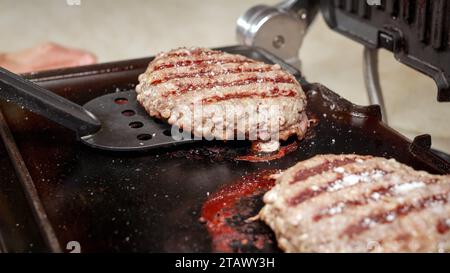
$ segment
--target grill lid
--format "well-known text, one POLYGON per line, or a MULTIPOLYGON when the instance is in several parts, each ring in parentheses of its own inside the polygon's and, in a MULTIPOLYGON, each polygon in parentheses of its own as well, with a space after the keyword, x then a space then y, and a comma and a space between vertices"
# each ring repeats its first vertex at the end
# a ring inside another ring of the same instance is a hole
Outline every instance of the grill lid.
POLYGON ((372 0, 363 1, 357 0, 321 0, 322 12, 327 23, 334 30, 370 48, 384 48, 393 52, 396 58, 401 62, 433 78, 438 86, 438 101, 450 101, 450 43, 449 39, 450 31, 450 3, 445 0, 372 0))

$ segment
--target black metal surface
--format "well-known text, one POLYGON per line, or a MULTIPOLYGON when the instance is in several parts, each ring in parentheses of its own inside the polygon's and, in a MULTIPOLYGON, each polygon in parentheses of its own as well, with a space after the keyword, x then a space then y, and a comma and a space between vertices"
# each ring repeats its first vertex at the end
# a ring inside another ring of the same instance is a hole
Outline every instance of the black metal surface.
POLYGON ((94 134, 80 138, 82 142, 92 147, 105 150, 118 151, 145 151, 151 149, 179 144, 188 143, 194 141, 190 134, 186 136, 182 134, 172 134, 172 130, 178 131, 177 127, 172 127, 160 121, 150 118, 148 114, 136 99, 136 93, 133 89, 132 91, 119 92, 101 96, 90 101, 82 107, 94 114, 102 123, 101 129, 94 134))
MULTIPOLYGON (((36 222, 36 231, 40 233, 43 241, 52 252, 61 252, 61 249, 52 226, 49 221, 32 179, 23 159, 18 149, 11 132, 7 126, 3 113, 0 110, 0 127, 1 125, 0 135, 2 140, 5 145, 5 149, 10 159, 10 161, 14 163, 12 166, 17 176, 17 180, 20 182, 24 195, 30 206, 30 211, 36 222)), ((34 243, 30 243, 30 247, 34 245, 34 243)), ((30 223, 33 219, 29 219, 30 223)))
MULTIPOLYGON (((28 203, 25 195, 23 185, 19 183, 17 175, 14 171, 15 164, 11 164, 11 158, 7 149, 13 145, 0 143, 0 174, 1 172, 0 184, 0 253, 7 252, 41 252, 49 250, 49 246, 44 240, 38 224, 28 203)), ((0 110, 0 134, 3 140, 8 130, 7 126, 0 110)))
MULTIPOLYGON (((208 196, 219 188, 247 174, 265 169, 285 169, 302 160, 318 154, 335 153, 348 153, 369 154, 394 158, 415 168, 435 173, 449 172, 450 164, 433 155, 427 148, 416 143, 412 150, 410 141, 382 124, 378 106, 362 107, 353 105, 322 86, 315 84, 308 85, 303 81, 309 102, 308 111, 310 118, 318 118, 318 125, 310 130, 306 139, 301 142, 298 150, 279 160, 266 163, 253 163, 234 160, 236 156, 246 154, 250 146, 245 142, 199 142, 138 153, 114 153, 90 148, 76 140, 72 132, 45 119, 10 104, 4 103, 0 105, 47 214, 62 247, 70 241, 79 241, 82 252, 118 251, 129 252, 203 252, 211 250, 211 241, 204 226, 199 220, 201 206, 208 196)), ((136 83, 138 75, 143 72, 150 58, 35 74, 27 76, 43 86, 81 105, 100 95, 130 90, 136 83)), ((255 59, 268 60, 261 52, 247 47, 231 47, 223 49, 231 53, 239 53, 255 59)), ((0 169, 0 178, 2 182, 12 170, 0 169)), ((0 154, 2 161, 6 156, 0 154)))
POLYGON ((384 48, 393 52, 399 61, 433 78, 438 86, 438 101, 450 101, 450 44, 449 40, 450 32, 450 2, 443 0, 392 0, 370 1, 336 0, 321 0, 322 12, 329 26, 339 32, 361 43, 370 48, 384 48))

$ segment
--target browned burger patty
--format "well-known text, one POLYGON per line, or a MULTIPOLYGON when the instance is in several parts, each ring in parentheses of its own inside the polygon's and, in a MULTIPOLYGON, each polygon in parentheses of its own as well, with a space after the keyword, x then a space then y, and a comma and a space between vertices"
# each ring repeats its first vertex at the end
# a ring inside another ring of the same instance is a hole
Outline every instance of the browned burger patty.
POLYGON ((208 137, 220 139, 232 139, 239 135, 248 139, 257 132, 257 139, 250 140, 266 140, 275 133, 279 133, 279 138, 284 140, 295 134, 299 139, 303 138, 308 125, 308 121, 305 112, 306 101, 304 93, 300 85, 294 77, 281 69, 279 65, 270 65, 241 56, 202 48, 182 48, 159 54, 149 65, 147 71, 139 76, 139 84, 136 89, 138 100, 151 116, 166 120, 171 124, 190 131, 198 136, 208 137), (194 105, 203 107, 200 118, 200 123, 194 123, 194 105), (267 117, 275 119, 279 129, 273 132, 271 123, 267 121, 267 117), (270 106, 279 106, 279 111, 276 116, 270 106), (246 126, 240 126, 235 123, 246 120, 246 126))
POLYGON ((437 252, 450 251, 450 176, 432 175, 422 171, 417 171, 392 159, 353 155, 321 155, 299 163, 282 173, 277 179, 276 186, 264 196, 265 206, 260 213, 260 217, 273 229, 277 237, 279 246, 286 252, 437 252))

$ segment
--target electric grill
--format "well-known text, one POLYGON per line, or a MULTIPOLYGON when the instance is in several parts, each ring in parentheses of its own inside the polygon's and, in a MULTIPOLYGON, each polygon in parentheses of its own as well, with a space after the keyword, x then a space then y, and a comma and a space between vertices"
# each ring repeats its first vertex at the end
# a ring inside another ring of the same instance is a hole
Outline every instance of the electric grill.
MULTIPOLYGON (((244 43, 252 45, 227 47, 220 49, 270 63, 278 63, 301 82, 308 97, 308 115, 318 121, 310 130, 305 140, 301 141, 297 150, 276 161, 257 163, 234 160, 239 156, 247 154, 249 150, 248 142, 211 142, 201 141, 170 147, 163 147, 143 152, 117 152, 97 150, 82 144, 70 130, 8 102, 1 100, 0 133, 3 141, 0 146, 0 250, 6 252, 68 252, 80 246, 82 252, 120 251, 125 252, 203 252, 214 251, 205 225, 199 220, 203 204, 217 190, 248 174, 287 168, 316 154, 337 153, 353 153, 392 157, 414 168, 438 174, 450 173, 450 163, 430 150, 432 138, 428 135, 418 136, 412 142, 385 125, 380 107, 376 105, 365 107, 354 105, 320 84, 308 83, 298 71, 300 64, 294 53, 282 55, 281 51, 297 33, 280 34, 263 36, 267 39, 246 39, 244 43)), ((380 99, 375 64, 376 58, 375 49, 381 47, 392 49, 401 61, 433 77, 438 83, 440 101, 449 101, 448 75, 449 51, 448 37, 450 5, 443 1, 381 1, 379 6, 371 6, 360 1, 323 1, 321 10, 332 28, 366 45, 368 65, 367 74, 369 90, 374 97, 380 99)), ((143 72, 152 58, 139 59, 28 74, 27 79, 77 104, 82 105, 102 95, 120 95, 135 88, 139 74, 143 72)), ((289 1, 280 6, 268 8, 270 16, 250 16, 270 23, 269 17, 285 22, 304 24, 302 35, 319 7, 311 1, 289 1), (285 21, 282 16, 293 16, 285 21)), ((245 15, 240 20, 239 26, 244 25, 245 15)), ((301 35, 294 45, 301 45, 301 35)), ((277 251, 269 247, 264 251, 277 251)))

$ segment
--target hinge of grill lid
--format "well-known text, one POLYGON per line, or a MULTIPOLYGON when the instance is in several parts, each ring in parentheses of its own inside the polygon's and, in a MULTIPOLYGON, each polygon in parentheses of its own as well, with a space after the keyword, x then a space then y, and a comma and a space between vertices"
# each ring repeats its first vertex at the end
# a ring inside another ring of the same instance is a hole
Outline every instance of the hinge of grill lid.
POLYGON ((358 0, 321 0, 321 7, 325 20, 331 28, 361 43, 369 49, 384 48, 393 52, 396 58, 401 62, 433 78, 438 86, 438 101, 450 101, 450 1, 444 0, 368 0, 364 1, 358 0))
POLYGON ((261 47, 280 58, 300 71, 301 65, 299 58, 299 50, 301 46, 308 27, 317 13, 320 4, 316 1, 308 0, 285 0, 274 6, 262 5, 258 5, 251 8, 237 20, 237 30, 236 28, 238 42, 243 45, 261 47))

